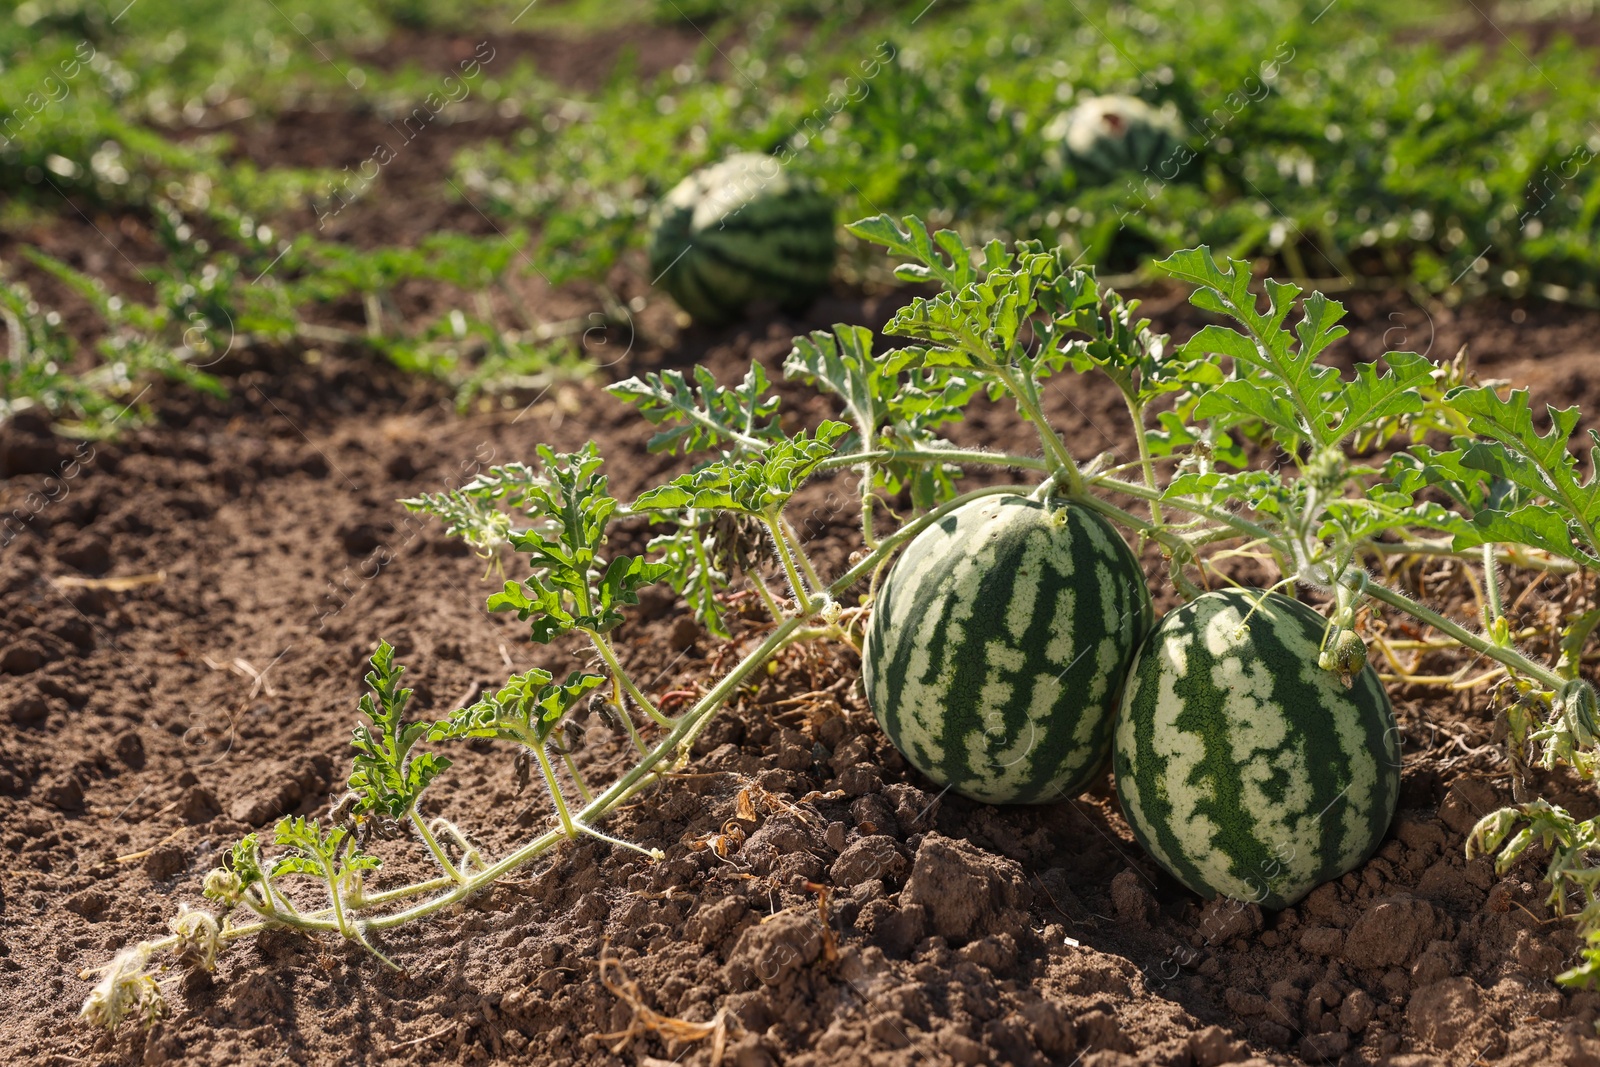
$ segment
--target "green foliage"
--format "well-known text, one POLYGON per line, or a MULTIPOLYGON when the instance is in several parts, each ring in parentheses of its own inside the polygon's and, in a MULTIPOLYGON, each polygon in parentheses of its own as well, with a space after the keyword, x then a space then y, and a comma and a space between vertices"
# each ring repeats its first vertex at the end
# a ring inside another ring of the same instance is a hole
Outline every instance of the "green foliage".
POLYGON ((351 831, 340 825, 323 832, 317 822, 298 816, 282 818, 274 827, 274 843, 288 851, 273 864, 272 875, 278 877, 289 874, 307 875, 332 883, 343 881, 351 875, 378 869, 380 860, 359 847, 351 831))
POLYGON ((1215 324, 1206 326, 1185 345, 1181 355, 1197 363, 1212 355, 1232 358, 1237 369, 1234 375, 1208 389, 1192 414, 1198 419, 1231 421, 1261 420, 1293 456, 1306 459, 1340 447, 1347 437, 1377 421, 1420 412, 1424 404, 1418 388, 1431 377, 1432 363, 1415 353, 1388 352, 1382 357, 1391 370, 1381 374, 1373 363, 1358 363, 1353 380, 1346 380, 1333 368, 1317 362, 1324 351, 1349 332, 1337 323, 1344 315, 1343 305, 1314 292, 1304 302, 1301 318, 1292 333, 1283 325, 1303 290, 1299 286, 1268 280, 1265 284, 1267 303, 1263 311, 1251 289, 1249 265, 1236 260, 1219 269, 1207 248, 1178 253, 1157 265, 1174 278, 1198 287, 1190 302, 1203 310, 1235 319, 1244 328, 1240 332, 1215 324))
POLYGON ((652 425, 668 427, 654 434, 647 445, 651 452, 689 452, 728 447, 758 451, 783 436, 775 420, 780 398, 769 394, 769 383, 762 365, 754 363, 737 388, 723 389, 707 367, 696 365, 692 384, 684 373, 675 369, 628 379, 607 388, 612 395, 633 404, 652 425))
POLYGON ((500 546, 510 543, 514 527, 513 518, 507 511, 522 508, 535 487, 547 484, 546 479, 535 470, 522 463, 491 467, 458 489, 401 500, 409 511, 433 515, 443 521, 446 535, 459 537, 483 555, 493 555, 500 546))
POLYGON ((532 746, 544 744, 567 713, 581 700, 607 682, 602 675, 573 670, 564 682, 555 683, 550 672, 538 668, 513 676, 497 693, 484 693, 480 700, 451 714, 448 720, 434 725, 428 735, 429 740, 458 740, 472 738, 491 738, 511 740, 532 746))
POLYGON ((603 463, 592 441, 577 453, 556 453, 542 444, 538 449, 545 477, 519 487, 521 508, 533 521, 529 530, 509 534, 512 547, 528 556, 534 572, 522 582, 507 581, 504 590, 488 599, 490 611, 514 610, 523 621, 531 620, 532 639, 543 644, 577 628, 595 634, 607 633, 622 621, 621 607, 638 602, 637 589, 662 580, 668 567, 621 554, 606 562, 600 555, 609 521, 619 503, 606 493, 607 478, 599 472, 603 463))
POLYGON ((662 486, 643 493, 633 505, 633 510, 674 510, 686 508, 735 511, 758 516, 775 516, 823 460, 835 453, 834 445, 850 431, 844 423, 824 421, 813 434, 780 439, 753 458, 711 462, 662 486))
POLYGON ((1468 835, 1467 856, 1496 854, 1496 873, 1504 874, 1536 844, 1548 853, 1545 879, 1550 888, 1548 902, 1559 916, 1577 908, 1573 916, 1579 934, 1586 940, 1581 962, 1555 978, 1558 983, 1567 987, 1588 988, 1600 981, 1600 866, 1593 865, 1591 857, 1600 852, 1600 819, 1578 820, 1563 808, 1541 799, 1496 811, 1482 818, 1468 835))
MULTIPOLYGON (((835 394, 843 401, 845 415, 855 427, 855 436, 840 445, 900 452, 936 451, 953 447, 937 433, 939 427, 962 420, 965 406, 983 386, 980 378, 955 367, 927 366, 907 371, 908 362, 895 353, 881 360, 874 355, 871 331, 863 327, 836 323, 831 334, 817 330, 807 337, 797 337, 784 366, 786 377, 797 378, 835 394)), ((890 459, 880 466, 879 482, 891 495, 909 489, 914 506, 924 509, 953 496, 961 468, 952 464, 890 459)))
POLYGON ((493 210, 545 224, 541 257, 557 264, 558 275, 604 276, 623 246, 639 242, 651 203, 685 173, 737 150, 771 151, 839 196, 847 214, 914 212, 977 233, 1039 239, 1066 248, 1069 260, 1120 270, 1141 269, 1148 258, 1203 243, 1240 258, 1270 257, 1294 276, 1351 278, 1378 270, 1437 292, 1579 293, 1595 299, 1597 153, 1583 99, 1592 53, 1558 40, 1530 63, 1514 48, 1444 50, 1413 28, 1439 15, 1437 5, 1398 7, 1373 3, 1247 5, 1150 0, 1126 6, 1102 0, 1068 7, 1046 19, 1022 0, 979 5, 940 4, 907 18, 805 21, 792 5, 723 6, 720 21, 699 23, 710 40, 684 67, 643 85, 626 69, 581 103, 549 87, 528 86, 517 100, 537 123, 511 141, 469 149, 457 158, 457 185, 493 210), (1181 114, 1194 180, 1174 181, 1166 161, 1098 187, 1051 163, 1047 130, 1060 114, 1087 97, 1130 92, 1181 114))
MULTIPOLYGON (((508 738, 531 748, 549 787, 556 819, 539 837, 491 864, 446 820, 415 824, 444 875, 366 897, 360 875, 376 866, 348 828, 286 818, 276 826, 274 875, 310 874, 329 886, 329 908, 302 913, 264 879, 254 843, 242 843, 226 876, 210 879, 215 900, 244 901, 263 923, 337 932, 349 939, 449 908, 562 841, 586 835, 659 859, 661 853, 604 834, 595 823, 685 759, 715 712, 792 642, 857 637, 863 614, 846 596, 867 590, 907 542, 960 507, 1030 487, 990 484, 958 494, 958 469, 982 464, 1041 473, 1033 499, 1064 498, 1148 540, 1165 555, 1178 592, 1192 599, 1205 581, 1232 581, 1224 559, 1246 554, 1279 569, 1277 588, 1299 584, 1333 596, 1336 606, 1315 659, 1337 675, 1365 670, 1360 607, 1401 614, 1502 669, 1514 702, 1507 716, 1508 757, 1519 776, 1530 760, 1600 775, 1600 701, 1580 673, 1598 614, 1579 610, 1563 622, 1558 662, 1545 665, 1518 648, 1499 602, 1496 552, 1477 549, 1489 537, 1515 561, 1559 569, 1592 559, 1592 484, 1569 454, 1576 413, 1552 412, 1553 431, 1538 431, 1525 393, 1506 397, 1472 382, 1464 366, 1392 352, 1343 372, 1331 357, 1344 309, 1321 294, 1271 280, 1256 294, 1246 265, 1197 248, 1170 256, 1164 269, 1194 286, 1193 303, 1236 324, 1210 326, 1176 349, 1062 248, 1030 240, 973 247, 956 232, 878 216, 850 228, 908 260, 901 270, 930 287, 895 314, 886 332, 912 343, 878 353, 867 330, 850 324, 796 339, 784 371, 838 397, 845 418, 791 434, 765 375, 753 369, 732 389, 705 372, 636 378, 615 390, 655 426, 658 451, 688 455, 686 471, 621 507, 593 442, 572 453, 538 445, 539 467, 493 467, 462 488, 406 501, 486 552, 509 543, 532 572, 489 598, 488 609, 517 611, 538 644, 569 635, 592 644, 603 672, 529 670, 426 730, 427 739, 508 738), (748 636, 754 649, 684 710, 666 715, 631 678, 610 638, 647 583, 669 582, 718 634, 748 636), (1067 373, 1106 373, 1127 401, 1138 457, 1074 458, 1041 404, 1040 382, 1067 373), (822 580, 785 513, 807 481, 828 469, 867 469, 860 495, 863 545, 841 578, 822 580), (1368 561, 1388 555, 1454 556, 1461 567, 1487 566, 1481 633, 1369 577, 1368 561), (640 757, 605 789, 589 790, 569 752, 557 767, 544 748, 572 709, 606 690, 640 757), (1009 404, 1038 439, 1040 455, 956 449, 937 435, 980 392, 1009 404), (914 507, 881 539, 872 507, 883 485, 910 487, 914 507), (1579 530, 1500 542, 1501 523, 1527 522, 1533 507, 1579 530), (611 537, 640 535, 646 523, 666 530, 649 542, 650 559, 606 552, 611 537), (736 630, 728 602, 767 606, 772 620, 736 630), (569 811, 560 780, 564 768, 586 804, 569 811), (1455 435, 1448 451, 1419 442, 1442 428, 1455 435), (636 711, 664 732, 648 744, 633 719, 636 711), (1377 442, 1396 454, 1382 464, 1361 454, 1377 442), (773 597, 771 579, 794 592, 793 600, 773 597)), ((378 648, 351 772, 362 838, 407 811, 445 762, 412 753, 425 728, 404 718, 408 694, 388 646, 378 648)), ((1547 805, 1516 808, 1474 839, 1509 864, 1537 837, 1561 854, 1549 874, 1561 902, 1580 892, 1585 935, 1600 928, 1589 861, 1597 830, 1547 805)), ((91 1018, 113 1025, 153 987, 146 958, 179 940, 141 944, 85 1007, 91 1018)), ((1590 963, 1566 977, 1576 983, 1600 975, 1600 943, 1590 963)))
POLYGON ((360 811, 398 818, 415 809, 419 797, 433 779, 450 766, 451 760, 432 753, 410 754, 416 742, 429 733, 430 723, 406 720, 403 712, 414 690, 399 686, 405 668, 394 662, 394 649, 386 642, 381 642, 370 660, 373 670, 364 678, 372 693, 362 695, 358 708, 371 724, 356 725, 352 745, 356 751, 348 787, 360 797, 360 811))

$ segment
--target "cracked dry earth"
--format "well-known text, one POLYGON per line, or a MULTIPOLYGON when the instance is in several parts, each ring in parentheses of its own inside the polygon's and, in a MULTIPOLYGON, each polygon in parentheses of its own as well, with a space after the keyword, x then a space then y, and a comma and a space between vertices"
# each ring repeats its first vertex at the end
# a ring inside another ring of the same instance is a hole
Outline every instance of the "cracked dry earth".
MULTIPOLYGON (((1532 860, 1499 877, 1487 861, 1463 859, 1463 833, 1507 796, 1504 772, 1476 696, 1402 687, 1393 694, 1407 736, 1402 809, 1390 837, 1367 865, 1279 913, 1197 900, 1143 857, 1119 815, 1108 778, 1072 804, 1001 810, 938 794, 895 754, 864 708, 849 652, 796 648, 701 737, 688 770, 627 806, 606 828, 668 854, 660 864, 593 842, 578 843, 439 918, 383 937, 402 974, 337 941, 277 931, 229 949, 214 973, 174 979, 169 1020, 102 1035, 74 1017, 88 986, 77 974, 136 939, 158 935, 231 841, 287 812, 318 813, 342 784, 363 663, 380 636, 397 645, 422 714, 441 715, 515 668, 571 669, 576 648, 531 646, 515 620, 484 613, 484 563, 393 503, 496 462, 531 458, 538 441, 570 449, 593 437, 611 457, 620 498, 656 483, 680 462, 642 452, 647 429, 593 385, 564 385, 523 407, 459 418, 436 388, 350 355, 261 352, 227 366, 229 401, 154 390, 157 425, 82 447, 33 417, 0 429, 0 514, 28 513, 0 563, 0 1044, 14 1064, 147 1063, 711 1063, 713 1041, 678 1044, 635 1024, 639 1010, 723 1025, 725 1063, 760 1065, 1370 1063, 1600 1065, 1600 994, 1560 991, 1551 981, 1578 947, 1566 923, 1552 918, 1532 860), (601 982, 602 951, 633 984, 637 1006, 601 982), (696 848, 735 823, 727 849, 696 848)), ((1485 374, 1530 383, 1549 398, 1594 404, 1594 316, 1563 312, 1513 331, 1493 306, 1435 319, 1436 348, 1472 341, 1485 374)), ((732 645, 704 635, 672 597, 654 594, 617 635, 624 660, 655 695, 703 686, 762 633, 757 619, 742 619, 732 645)), ((508 756, 467 744, 427 801, 498 856, 545 825, 547 801, 519 788, 508 756)), ((811 321, 750 324, 635 355, 623 373, 696 359, 729 378, 754 357, 776 368, 792 334, 842 317, 882 323, 890 308, 857 301, 811 321)), ((1051 415, 1083 455, 1113 446, 1118 401, 1111 389, 1077 381, 1054 389, 1051 415)), ((824 483, 796 504, 822 568, 836 572, 853 546, 854 517, 824 483)), ((625 744, 595 723, 577 756, 593 782, 625 766, 625 744)), ((1400 303, 1357 302, 1351 351, 1375 351, 1400 303)), ((380 888, 428 870, 420 844, 385 843, 380 888)), ((966 432, 974 441, 1028 447, 998 414, 975 406, 966 432)), ((1196 324, 1176 294, 1153 294, 1147 309, 1180 334, 1196 324)), ((1596 806, 1570 778, 1548 775, 1540 789, 1583 816, 1596 806)), ((625 530, 616 550, 638 550, 647 533, 625 530)))

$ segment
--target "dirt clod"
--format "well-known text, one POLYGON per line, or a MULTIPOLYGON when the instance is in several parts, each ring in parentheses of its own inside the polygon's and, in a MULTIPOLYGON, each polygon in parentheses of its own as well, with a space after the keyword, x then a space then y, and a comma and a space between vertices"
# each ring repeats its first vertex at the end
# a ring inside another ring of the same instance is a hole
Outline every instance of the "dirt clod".
POLYGON ((1353 966, 1376 969, 1408 964, 1439 932, 1439 922, 1433 907, 1428 902, 1409 896, 1395 896, 1376 902, 1364 911, 1349 932, 1345 945, 1345 957, 1353 966))
POLYGON ((1408 1021, 1422 1039, 1442 1049, 1454 1048, 1481 1012, 1482 998, 1475 984, 1468 978, 1451 978, 1421 988, 1412 995, 1407 1012, 1408 1021))
POLYGON ((971 846, 933 833, 923 838, 901 897, 902 903, 923 905, 935 934, 960 941, 990 931, 999 932, 1017 919, 1015 909, 1026 904, 1029 894, 1016 863, 978 851, 971 846))
POLYGON ((814 916, 797 912, 782 912, 767 921, 748 927, 740 937, 725 968, 728 981, 736 988, 748 988, 753 981, 775 987, 821 956, 823 944, 822 932, 814 916))
POLYGON ((1143 876, 1132 870, 1124 870, 1112 878, 1111 895, 1118 919, 1146 926, 1158 905, 1147 887, 1143 876))
POLYGON ((870 835, 859 839, 846 847, 831 867, 830 874, 835 884, 844 887, 854 886, 875 879, 883 879, 897 882, 903 877, 909 865, 898 849, 896 841, 887 835, 870 835))

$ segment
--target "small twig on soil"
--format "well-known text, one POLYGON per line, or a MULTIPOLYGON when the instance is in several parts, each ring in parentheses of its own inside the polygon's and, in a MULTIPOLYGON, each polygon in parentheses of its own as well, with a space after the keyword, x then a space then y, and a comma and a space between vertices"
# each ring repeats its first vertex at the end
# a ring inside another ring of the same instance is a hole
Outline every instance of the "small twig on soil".
POLYGON ((831 888, 825 884, 808 881, 803 885, 806 890, 817 894, 819 917, 823 942, 823 959, 830 964, 837 962, 839 956, 836 937, 832 927, 828 909, 828 904, 831 888))
POLYGON ((75 576, 64 576, 52 577, 51 581, 60 588, 123 592, 150 585, 162 584, 166 579, 167 575, 164 569, 153 573, 99 578, 86 578, 75 576))
POLYGON ((662 1015, 644 1003, 638 985, 627 973, 618 960, 610 954, 610 945, 605 943, 599 958, 599 974, 602 984, 632 1010, 634 1016, 625 1030, 604 1034, 591 1035, 597 1040, 616 1043, 610 1048, 613 1054, 620 1055, 634 1039, 648 1033, 659 1034, 670 1046, 674 1043, 686 1044, 711 1038, 710 1067, 719 1067, 724 1055, 730 1027, 738 1028, 738 1022, 722 1007, 710 1022, 695 1022, 662 1015))
POLYGON ((428 1034, 391 1046, 388 1051, 393 1052, 443 1038, 457 1029, 457 1023, 449 1022, 444 1026, 428 1034))
MULTIPOLYGON (((174 840, 189 831, 192 827, 182 826, 156 843, 137 852, 117 857, 114 862, 119 863, 133 862, 145 858, 156 849, 174 840)), ((175 801, 149 818, 153 818, 176 805, 175 801)))

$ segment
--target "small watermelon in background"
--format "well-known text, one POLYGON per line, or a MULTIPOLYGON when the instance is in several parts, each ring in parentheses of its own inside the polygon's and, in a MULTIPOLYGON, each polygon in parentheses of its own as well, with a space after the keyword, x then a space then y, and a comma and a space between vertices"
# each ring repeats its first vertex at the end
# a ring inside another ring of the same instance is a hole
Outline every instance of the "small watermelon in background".
POLYGON ((1186 172, 1194 154, 1184 145, 1185 134, 1175 110, 1157 109, 1137 97, 1115 95, 1087 98, 1054 119, 1041 133, 1052 143, 1046 154, 1057 167, 1073 169, 1082 185, 1104 185, 1124 175, 1139 175, 1162 181, 1173 180, 1186 172))
POLYGON ((835 204, 808 179, 783 167, 777 158, 757 153, 742 153, 697 171, 682 181, 657 205, 648 252, 652 277, 698 322, 715 323, 736 319, 753 300, 769 300, 789 309, 802 309, 827 288, 836 256, 835 204))
POLYGON ((1390 702, 1372 666, 1361 667, 1349 687, 1317 661, 1327 621, 1311 608, 1283 594, 1233 589, 1207 593, 1165 616, 1146 641, 1130 671, 1116 723, 1113 767, 1123 811, 1141 844, 1179 881, 1207 898, 1225 896, 1278 909, 1294 903, 1314 888, 1359 866, 1381 844, 1396 810, 1400 776, 1399 738, 1390 702))
POLYGON ((919 534, 896 562, 876 599, 863 653, 863 673, 868 700, 880 725, 907 760, 936 783, 988 803, 1038 803, 1069 799, 1087 786, 1106 763, 1117 701, 1128 664, 1153 621, 1149 593, 1140 564, 1114 527, 1083 506, 999 495, 971 502, 919 534))

